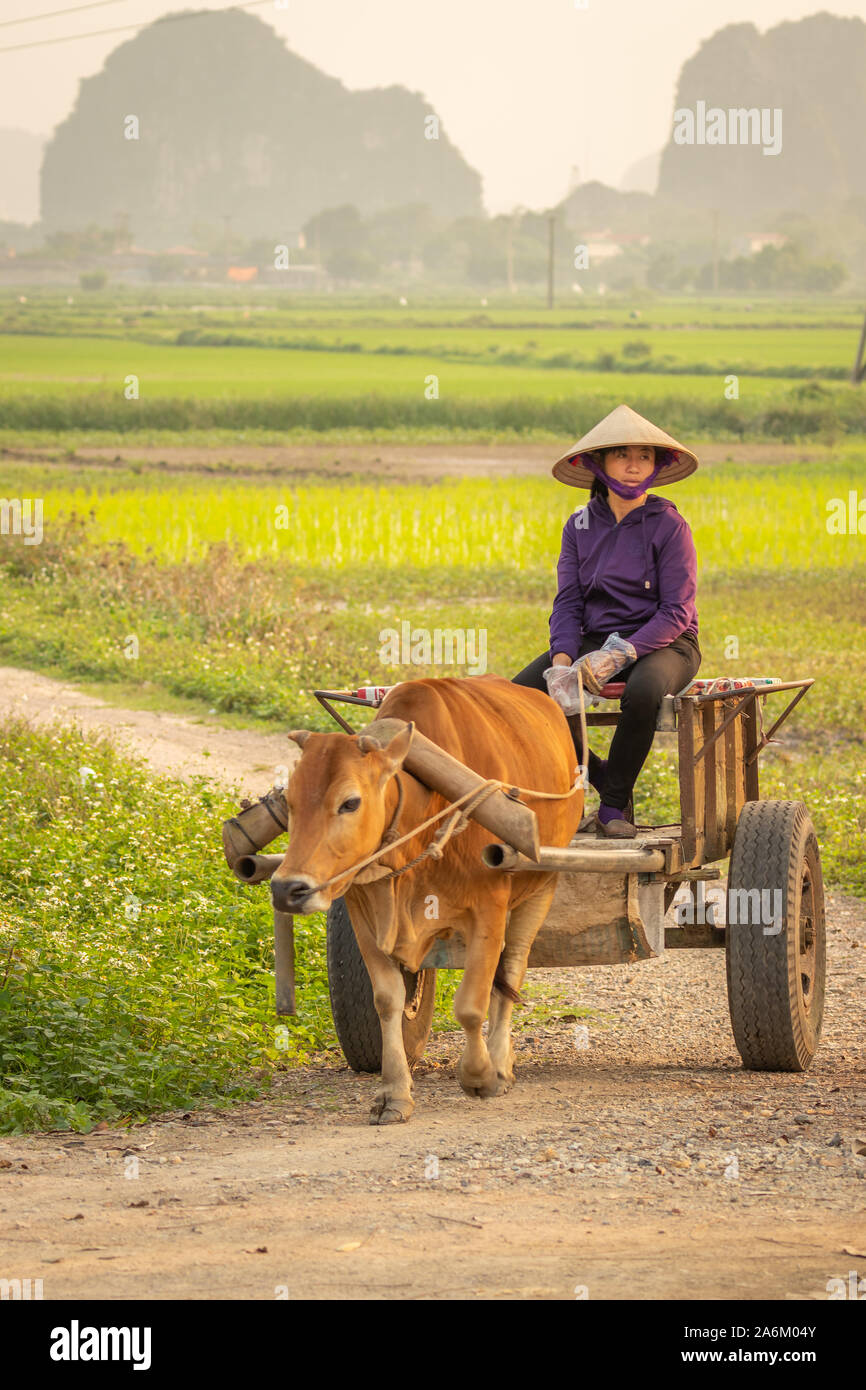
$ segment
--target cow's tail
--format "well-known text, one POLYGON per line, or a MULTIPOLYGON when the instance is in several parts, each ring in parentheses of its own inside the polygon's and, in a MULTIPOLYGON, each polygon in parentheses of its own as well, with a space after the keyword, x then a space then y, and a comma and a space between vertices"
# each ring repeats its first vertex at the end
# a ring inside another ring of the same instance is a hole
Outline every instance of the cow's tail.
POLYGON ((501 961, 499 962, 493 980, 493 989, 516 1004, 522 1004, 522 996, 508 982, 505 977, 501 961))

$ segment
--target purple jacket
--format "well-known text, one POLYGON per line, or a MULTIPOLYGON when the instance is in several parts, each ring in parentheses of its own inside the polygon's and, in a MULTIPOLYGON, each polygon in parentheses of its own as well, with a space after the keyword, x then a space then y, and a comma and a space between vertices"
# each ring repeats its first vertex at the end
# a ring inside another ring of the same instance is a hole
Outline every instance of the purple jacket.
POLYGON ((558 589, 550 619, 550 656, 561 651, 576 659, 583 634, 590 631, 608 635, 616 631, 633 644, 639 657, 667 645, 686 631, 698 635, 696 596, 697 557, 691 529, 669 498, 649 493, 645 504, 629 512, 618 525, 606 499, 598 495, 568 519, 563 529, 561 554, 558 564, 558 589))

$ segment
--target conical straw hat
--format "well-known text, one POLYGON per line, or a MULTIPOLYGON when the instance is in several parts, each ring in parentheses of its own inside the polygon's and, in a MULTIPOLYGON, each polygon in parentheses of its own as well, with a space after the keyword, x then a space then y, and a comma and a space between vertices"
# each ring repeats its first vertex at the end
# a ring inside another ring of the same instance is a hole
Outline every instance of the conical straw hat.
POLYGON ((663 465, 654 482, 660 487, 685 478, 698 468, 698 460, 696 455, 654 424, 637 413, 627 405, 621 404, 585 435, 555 463, 552 470, 553 476, 563 483, 591 489, 596 476, 586 467, 583 455, 593 455, 597 450, 624 445, 650 444, 663 454, 657 453, 656 460, 663 465))

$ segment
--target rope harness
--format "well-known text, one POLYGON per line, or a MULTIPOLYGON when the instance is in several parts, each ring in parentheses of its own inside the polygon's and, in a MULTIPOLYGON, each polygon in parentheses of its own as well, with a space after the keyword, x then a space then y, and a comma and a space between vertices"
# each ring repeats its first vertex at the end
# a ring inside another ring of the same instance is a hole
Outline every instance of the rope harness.
POLYGON ((308 891, 312 894, 352 875, 355 882, 363 883, 393 879, 406 873, 428 858, 440 860, 450 840, 467 828, 473 811, 495 792, 502 791, 510 800, 519 801, 521 797, 548 800, 565 800, 586 789, 583 774, 586 764, 588 742, 582 672, 578 666, 582 752, 580 774, 574 786, 567 793, 552 793, 522 788, 494 779, 486 779, 481 785, 449 803, 443 809, 398 838, 396 827, 403 805, 404 793, 399 773, 395 774, 398 792, 397 805, 378 849, 351 867, 314 886, 308 891), (447 816, 448 820, 434 835, 423 851, 399 868, 373 867, 383 855, 411 840, 421 832, 447 816))
MULTIPOLYGON (((284 833, 287 829, 287 818, 283 819, 275 811, 271 801, 273 792, 269 792, 255 803, 249 798, 241 799, 240 806, 242 811, 250 810, 255 804, 263 807, 268 813, 278 828, 278 833, 284 833)), ((261 841, 252 838, 243 825, 239 817, 232 817, 226 824, 231 825, 244 836, 248 843, 252 854, 257 854, 261 847, 261 841)))
POLYGON ((510 800, 518 801, 524 796, 536 799, 557 800, 567 799, 583 789, 580 781, 566 793, 549 793, 517 787, 496 779, 487 779, 479 786, 453 801, 440 811, 398 838, 395 827, 403 802, 403 790, 399 774, 395 774, 398 787, 398 804, 378 849, 355 865, 308 890, 312 894, 348 876, 358 874, 391 850, 397 848, 446 816, 450 819, 435 834, 423 851, 401 867, 375 871, 367 877, 354 879, 362 883, 396 878, 409 871, 426 858, 441 859, 445 849, 452 838, 467 828, 473 810, 495 792, 502 791, 510 800))

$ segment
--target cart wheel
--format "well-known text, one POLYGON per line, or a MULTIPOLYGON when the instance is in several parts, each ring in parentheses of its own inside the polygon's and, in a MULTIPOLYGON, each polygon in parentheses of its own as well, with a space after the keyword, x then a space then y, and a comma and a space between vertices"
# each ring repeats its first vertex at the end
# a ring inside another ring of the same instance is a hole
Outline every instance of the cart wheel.
MULTIPOLYGON (((381 1026, 374 1004, 372 987, 344 899, 334 899, 327 915, 327 962, 330 997, 334 1022, 340 1046, 350 1067, 357 1072, 380 1073, 382 1061, 381 1026)), ((426 969, 413 974, 404 970, 406 993, 402 1030, 407 1059, 410 1069, 421 1059, 430 1032, 435 1003, 436 969, 426 969)))
POLYGON ((727 906, 726 957, 729 1006, 734 1038, 745 1068, 753 1070, 802 1071, 808 1068, 818 1047, 824 1004, 826 957, 824 894, 819 849, 813 825, 803 803, 792 801, 746 802, 739 816, 730 863, 727 906))

